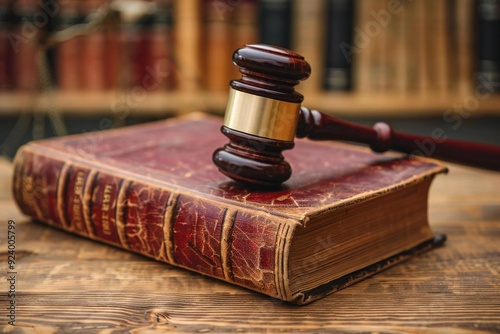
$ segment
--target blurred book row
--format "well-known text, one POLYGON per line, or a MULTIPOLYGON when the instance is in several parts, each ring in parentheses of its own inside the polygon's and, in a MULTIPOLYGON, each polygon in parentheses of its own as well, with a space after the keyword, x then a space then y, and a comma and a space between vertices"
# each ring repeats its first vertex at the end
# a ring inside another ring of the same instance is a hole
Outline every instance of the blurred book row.
POLYGON ((305 56, 312 66, 313 74, 303 87, 317 91, 403 92, 471 92, 478 84, 498 92, 500 79, 500 0, 422 0, 418 1, 372 0, 185 0, 129 1, 80 0, 0 0, 0 90, 33 90, 48 83, 62 90, 96 90, 129 89, 139 86, 152 90, 190 89, 223 92, 227 91, 228 81, 238 77, 237 68, 231 64, 231 52, 244 44, 258 42, 291 48, 305 56), (44 49, 46 57, 37 57, 44 49))
MULTIPOLYGON (((500 75, 500 0, 436 0, 408 1, 356 0, 354 10, 356 19, 353 37, 354 49, 347 49, 355 58, 352 77, 358 91, 384 91, 405 92, 409 91, 447 93, 472 91, 479 86, 484 86, 491 91, 499 91, 500 75)), ((348 67, 339 54, 337 64, 348 67)), ((339 1, 347 4, 351 1, 339 1)))
POLYGON ((156 1, 154 6, 132 6, 129 11, 134 18, 127 20, 125 11, 120 12, 120 7, 111 5, 103 0, 55 0, 43 1, 33 0, 11 1, 3 0, 0 28, 0 55, 1 60, 0 89, 32 90, 45 81, 49 81, 62 90, 98 90, 128 88, 143 84, 143 80, 156 89, 171 89, 174 85, 174 78, 170 68, 172 59, 172 15, 169 1, 156 1), (157 75, 158 68, 169 75, 157 75))

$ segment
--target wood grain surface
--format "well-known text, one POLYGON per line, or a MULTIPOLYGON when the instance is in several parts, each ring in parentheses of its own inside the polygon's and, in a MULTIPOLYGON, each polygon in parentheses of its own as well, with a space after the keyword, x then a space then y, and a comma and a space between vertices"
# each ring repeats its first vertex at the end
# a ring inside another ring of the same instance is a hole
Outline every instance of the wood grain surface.
POLYGON ((430 201, 431 225, 435 231, 447 234, 448 240, 445 246, 408 261, 307 306, 293 306, 260 294, 79 237, 31 221, 19 213, 10 195, 11 165, 5 161, 0 161, 0 293, 0 325, 5 333, 148 333, 163 332, 208 333, 233 332, 240 333, 289 332, 326 333, 337 332, 354 333, 500 333, 500 174, 451 165, 449 175, 439 176, 432 187, 430 201), (9 219, 16 221, 16 327, 7 324, 8 289, 7 272, 7 225, 9 219))

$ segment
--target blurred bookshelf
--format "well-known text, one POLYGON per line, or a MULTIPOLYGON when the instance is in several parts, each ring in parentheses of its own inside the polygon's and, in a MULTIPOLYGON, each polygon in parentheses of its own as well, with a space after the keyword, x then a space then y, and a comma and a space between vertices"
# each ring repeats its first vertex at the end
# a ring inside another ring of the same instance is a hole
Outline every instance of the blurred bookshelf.
POLYGON ((25 111, 44 114, 55 107, 63 116, 72 115, 92 117, 126 110, 127 115, 165 117, 194 110, 222 114, 225 107, 229 81, 240 77, 231 61, 232 51, 247 43, 266 43, 290 48, 305 56, 312 66, 312 76, 296 88, 305 96, 304 105, 341 116, 442 116, 445 111, 464 108, 472 115, 500 116, 500 0, 436 0, 406 1, 366 0, 177 0, 136 1, 72 0, 26 0, 18 1, 0 0, 0 65, 0 117, 14 116, 25 111), (34 41, 49 40, 52 33, 89 22, 95 15, 111 8, 111 14, 101 28, 46 48, 42 65, 36 63, 40 49, 34 41))
MULTIPOLYGON (((454 106, 464 101, 464 97, 460 95, 428 95, 424 97, 419 95, 390 95, 382 96, 373 94, 320 92, 306 95, 303 105, 311 109, 315 109, 340 116, 357 117, 372 117, 376 116, 389 117, 417 117, 442 116, 446 110, 452 110, 454 106)), ((124 110, 117 105, 125 93, 109 92, 58 92, 33 97, 30 93, 22 92, 0 93, 0 116, 14 116, 22 112, 30 111, 44 113, 55 104, 63 115, 85 116, 94 117, 104 114, 119 113, 124 110)), ((211 92, 199 91, 194 98, 193 93, 185 92, 159 92, 149 93, 145 99, 130 106, 126 106, 126 114, 132 116, 151 116, 158 117, 175 115, 193 111, 202 111, 222 115, 227 101, 227 94, 220 92, 211 92)), ((461 107, 464 112, 473 117, 480 116, 500 116, 500 96, 492 96, 482 101, 470 112, 461 107)))

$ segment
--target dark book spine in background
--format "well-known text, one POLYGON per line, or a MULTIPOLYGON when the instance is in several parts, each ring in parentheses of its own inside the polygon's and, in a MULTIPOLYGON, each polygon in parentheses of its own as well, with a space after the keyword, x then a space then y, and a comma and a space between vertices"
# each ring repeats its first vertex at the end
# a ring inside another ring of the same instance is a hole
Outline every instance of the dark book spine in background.
MULTIPOLYGON (((102 31, 95 31, 90 34, 83 36, 81 42, 82 50, 80 53, 82 68, 82 85, 84 90, 97 91, 103 90, 106 88, 105 59, 106 42, 104 32, 102 31)), ((80 3, 82 9, 82 13, 86 18, 86 23, 90 19, 89 15, 93 14, 100 6, 104 4, 104 0, 81 0, 80 3)))
POLYGON ((47 27, 38 22, 36 26, 34 21, 36 12, 40 9, 37 5, 37 0, 26 0, 22 1, 16 1, 12 4, 15 17, 15 21, 9 40, 12 55, 14 74, 14 88, 23 91, 32 91, 36 89, 38 85, 37 56, 38 52, 36 42, 36 38, 43 34, 43 30, 47 27))
MULTIPOLYGON (((428 12, 433 14, 427 16, 431 21, 431 35, 426 38, 432 38, 431 46, 428 51, 432 52, 428 56, 430 57, 429 62, 431 66, 431 88, 434 94, 445 94, 450 91, 451 84, 450 57, 450 53, 452 45, 451 40, 450 22, 452 18, 452 14, 450 2, 446 0, 433 0, 428 12)), ((453 75, 457 72, 453 70, 453 75)))
POLYGON ((8 90, 13 88, 13 79, 12 66, 13 56, 12 47, 9 40, 9 33, 12 29, 13 23, 13 15, 10 4, 10 0, 2 0, 0 3, 0 90, 8 90))
POLYGON ((137 35, 137 25, 133 22, 126 21, 121 24, 121 29, 119 33, 120 34, 119 38, 121 51, 121 63, 119 76, 118 87, 121 90, 125 90, 130 89, 133 85, 134 78, 133 76, 134 68, 132 60, 133 54, 136 47, 137 35))
POLYGON ((259 33, 260 43, 273 45, 287 48, 291 48, 291 40, 292 8, 292 2, 289 0, 261 0, 259 3, 259 23, 260 21, 259 33))
POLYGON ((104 58, 105 66, 105 83, 106 89, 116 90, 120 88, 121 71, 121 67, 123 63, 123 44, 121 38, 121 33, 118 20, 116 18, 113 23, 106 26, 103 32, 105 41, 105 60, 104 58))
MULTIPOLYGON (((85 61, 84 59, 80 59, 82 37, 75 37, 58 45, 55 50, 56 52, 56 62, 57 84, 60 90, 76 90, 81 88, 81 65, 80 61, 85 61)), ((82 17, 79 10, 78 2, 74 1, 68 1, 60 4, 60 11, 56 18, 56 30, 60 31, 68 28, 76 24, 82 23, 82 17)))
MULTIPOLYGON (((58 68, 57 63, 57 52, 56 48, 52 47, 45 50, 45 55, 41 54, 42 58, 38 69, 41 80, 40 81, 41 89, 45 92, 57 88, 57 72, 58 68)), ((60 11, 60 5, 56 6, 52 0, 39 0, 38 4, 42 7, 42 11, 36 14, 40 17, 42 12, 43 12, 48 19, 45 27, 43 30, 43 34, 40 38, 42 41, 55 32, 58 28, 58 22, 57 15, 60 11)))
POLYGON ((144 15, 137 21, 130 26, 132 30, 132 45, 130 45, 130 67, 132 71, 131 76, 130 88, 137 87, 141 87, 143 84, 144 78, 149 75, 148 68, 150 62, 149 55, 150 57, 151 44, 150 33, 152 25, 152 15, 144 15))
POLYGON ((65 161, 68 156, 56 154, 47 155, 36 150, 20 150, 15 160, 13 187, 14 197, 23 213, 52 226, 159 260, 255 290, 279 298, 285 298, 281 268, 274 259, 278 257, 275 253, 282 253, 294 228, 290 220, 241 208, 236 208, 186 192, 179 192, 162 184, 157 185, 126 177, 118 173, 95 167, 93 163, 65 161))
POLYGON ((150 72, 156 73, 156 75, 151 75, 146 78, 152 78, 147 82, 143 82, 144 89, 161 90, 173 90, 175 87, 175 71, 173 51, 173 32, 172 27, 173 23, 172 6, 170 0, 157 0, 158 10, 153 14, 151 29, 149 36, 150 40, 150 72))
POLYGON ((324 87, 326 90, 341 91, 351 90, 352 86, 352 59, 355 55, 352 49, 353 45, 354 11, 354 1, 348 0, 329 0, 327 6, 326 45, 326 51, 324 87))
POLYGON ((478 4, 477 33, 477 59, 478 85, 483 85, 490 92, 500 93, 500 0, 480 0, 478 4))

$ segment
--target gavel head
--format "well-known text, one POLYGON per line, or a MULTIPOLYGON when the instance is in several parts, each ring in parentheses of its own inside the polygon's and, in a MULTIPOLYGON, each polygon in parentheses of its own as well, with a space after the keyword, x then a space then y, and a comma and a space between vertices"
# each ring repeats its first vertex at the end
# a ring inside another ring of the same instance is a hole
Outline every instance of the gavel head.
POLYGON ((235 51, 233 55, 233 61, 240 69, 242 75, 241 79, 230 81, 230 92, 223 125, 221 129, 222 133, 229 138, 229 143, 215 151, 213 155, 213 161, 222 173, 237 181, 252 185, 267 186, 276 186, 287 180, 291 175, 291 168, 282 155, 282 151, 293 148, 296 128, 299 115, 300 105, 303 100, 303 96, 294 90, 294 86, 309 76, 311 71, 310 67, 303 57, 289 50, 278 47, 257 44, 246 46, 235 51))

